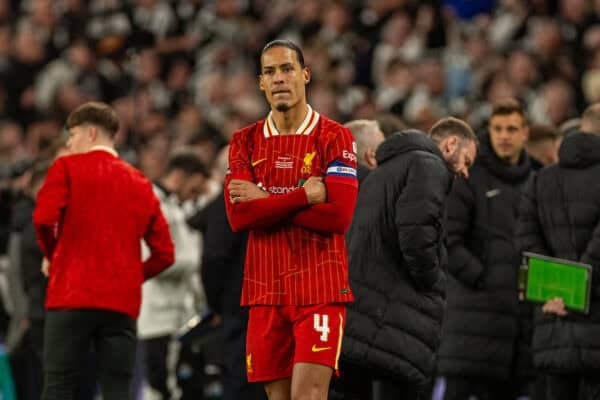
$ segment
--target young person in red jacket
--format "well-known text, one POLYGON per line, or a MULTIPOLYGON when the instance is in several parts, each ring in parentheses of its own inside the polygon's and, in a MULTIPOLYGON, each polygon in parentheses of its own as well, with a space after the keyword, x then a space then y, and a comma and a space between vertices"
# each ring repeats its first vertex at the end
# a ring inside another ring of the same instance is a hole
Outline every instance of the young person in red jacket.
POLYGON ((307 104, 305 87, 310 79, 310 73, 304 62, 301 50, 289 41, 277 40, 265 45, 261 57, 260 87, 272 109, 266 118, 235 133, 231 141, 225 195, 228 218, 234 231, 249 229, 241 305, 250 306, 246 355, 246 368, 249 382, 265 382, 265 389, 270 400, 302 399, 325 400, 333 371, 337 369, 345 316, 345 304, 353 299, 348 282, 347 260, 344 234, 351 220, 357 194, 356 147, 351 132, 345 127, 319 114, 307 104))
POLYGON ((95 346, 98 363, 99 378, 104 400, 129 399, 129 387, 135 359, 136 333, 135 320, 139 312, 142 283, 167 268, 174 260, 173 246, 168 227, 150 183, 139 171, 118 158, 113 146, 113 139, 120 126, 115 111, 106 104, 91 102, 81 106, 69 115, 66 125, 69 135, 67 145, 70 155, 58 158, 49 169, 45 182, 39 192, 34 213, 34 223, 39 243, 45 257, 49 261, 48 272, 49 280, 46 302, 47 313, 44 340, 44 386, 42 400, 71 399, 74 385, 91 344, 95 346), (152 252, 146 262, 141 260, 141 239, 145 240, 152 252))

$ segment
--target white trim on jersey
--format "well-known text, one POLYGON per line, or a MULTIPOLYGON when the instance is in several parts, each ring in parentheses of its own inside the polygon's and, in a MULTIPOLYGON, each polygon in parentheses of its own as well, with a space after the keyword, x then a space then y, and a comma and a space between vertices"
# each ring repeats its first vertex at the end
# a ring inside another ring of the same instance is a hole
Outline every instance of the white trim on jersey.
MULTIPOLYGON (((307 114, 304 119, 297 131, 293 134, 300 134, 309 135, 313 131, 316 126, 318 122, 320 117, 319 113, 315 111, 307 104, 308 110, 307 114)), ((263 133, 266 139, 272 136, 277 136, 280 134, 275 125, 272 119, 272 112, 269 113, 263 125, 263 133)))

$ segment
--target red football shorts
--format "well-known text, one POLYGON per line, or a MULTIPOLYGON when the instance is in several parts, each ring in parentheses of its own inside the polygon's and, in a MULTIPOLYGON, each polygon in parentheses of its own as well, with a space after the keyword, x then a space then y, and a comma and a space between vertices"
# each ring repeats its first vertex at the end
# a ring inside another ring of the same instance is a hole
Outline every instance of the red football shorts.
POLYGON ((246 369, 249 382, 260 382, 277 380, 292 377, 293 364, 301 362, 313 363, 328 366, 337 371, 345 321, 346 305, 341 303, 324 304, 303 306, 250 306, 249 314, 246 353, 246 369))

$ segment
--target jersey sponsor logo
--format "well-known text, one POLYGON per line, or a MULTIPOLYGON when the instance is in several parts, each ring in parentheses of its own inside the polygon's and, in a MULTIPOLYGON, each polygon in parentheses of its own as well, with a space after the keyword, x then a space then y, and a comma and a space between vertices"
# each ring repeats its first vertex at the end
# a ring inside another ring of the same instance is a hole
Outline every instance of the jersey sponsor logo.
POLYGON ((357 162, 357 158, 355 154, 355 153, 347 151, 348 150, 343 150, 342 155, 344 159, 347 159, 351 161, 352 162, 357 162))
POLYGON ((314 151, 310 153, 306 153, 303 160, 303 166, 301 170, 301 173, 306 174, 310 174, 312 170, 312 162, 314 158, 316 155, 316 151, 314 151))
POLYGON ((353 141, 352 144, 353 151, 356 155, 357 151, 357 145, 356 141, 353 141))
POLYGON ((286 194, 296 189, 298 187, 292 186, 269 186, 267 189, 268 192, 272 194, 276 194, 278 195, 282 194, 286 194))
POLYGON ((329 350, 333 348, 331 346, 323 347, 319 347, 314 344, 313 343, 311 350, 313 352, 319 352, 329 350))
POLYGON ((267 158, 261 158, 263 159, 256 160, 251 163, 252 167, 254 167, 263 162, 267 160, 267 158))
POLYGON ((343 177, 356 178, 357 174, 356 169, 340 161, 337 160, 331 163, 330 163, 327 169, 326 174, 328 176, 338 176, 343 177))
POLYGON ((289 169, 293 168, 293 161, 291 157, 287 157, 279 156, 275 162, 274 164, 274 168, 281 169, 289 169))

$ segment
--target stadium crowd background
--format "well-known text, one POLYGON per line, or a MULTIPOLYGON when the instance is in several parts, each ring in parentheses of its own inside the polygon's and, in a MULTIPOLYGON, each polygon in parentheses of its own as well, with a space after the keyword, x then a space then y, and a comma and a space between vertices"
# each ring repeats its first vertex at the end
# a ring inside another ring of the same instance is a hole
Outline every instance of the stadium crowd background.
POLYGON ((131 0, 0 0, 0 254, 6 253, 13 202, 25 185, 24 174, 36 159, 52 157, 65 140, 62 126, 67 113, 88 100, 106 101, 117 108, 122 124, 117 143, 120 155, 154 180, 163 175, 169 155, 183 147, 194 150, 214 174, 205 199, 218 194, 225 168, 224 147, 235 130, 265 116, 268 110, 257 84, 257 62, 262 45, 275 38, 288 38, 300 44, 313 75, 308 90, 310 104, 322 114, 343 123, 356 119, 378 119, 386 135, 402 124, 427 131, 434 121, 449 114, 464 119, 478 130, 482 129, 494 100, 514 96, 524 104, 530 121, 559 134, 559 127, 579 114, 589 104, 600 100, 600 0, 447 0, 336 0, 131 0))

